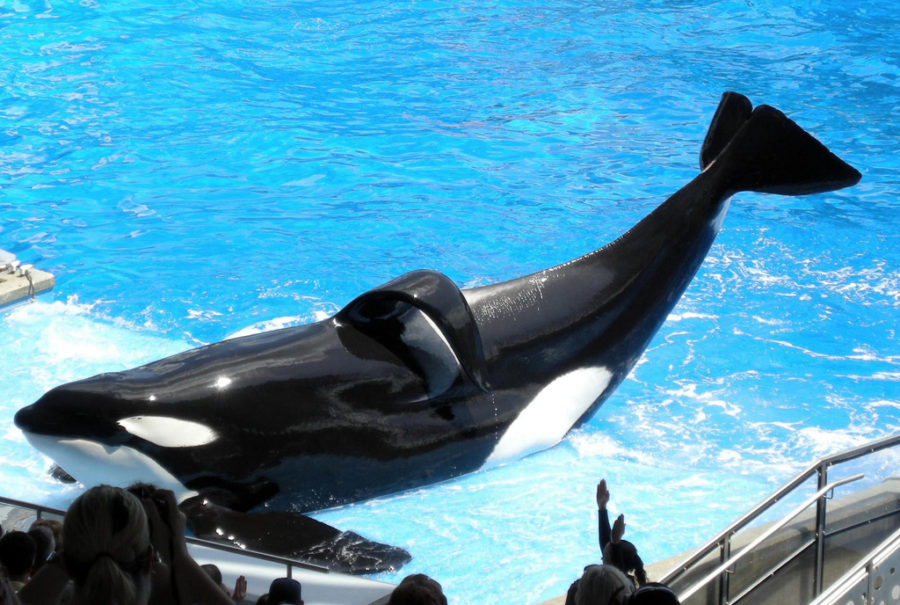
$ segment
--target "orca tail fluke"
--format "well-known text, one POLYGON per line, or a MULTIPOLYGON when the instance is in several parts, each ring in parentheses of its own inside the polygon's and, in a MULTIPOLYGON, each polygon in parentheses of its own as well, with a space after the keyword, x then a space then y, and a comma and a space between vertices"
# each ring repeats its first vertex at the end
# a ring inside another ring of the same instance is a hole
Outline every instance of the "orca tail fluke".
POLYGON ((729 91, 723 94, 718 107, 714 115, 701 148, 700 161, 701 169, 705 169, 721 152, 750 117, 753 109, 750 101, 745 95, 729 91))
POLYGON ((854 185, 860 180, 862 174, 830 151, 821 143, 777 109, 766 105, 758 106, 747 115, 750 104, 749 100, 735 93, 725 93, 715 116, 701 152, 701 162, 707 162, 704 168, 714 166, 723 172, 727 188, 733 192, 749 191, 787 195, 803 195, 830 191, 854 185))

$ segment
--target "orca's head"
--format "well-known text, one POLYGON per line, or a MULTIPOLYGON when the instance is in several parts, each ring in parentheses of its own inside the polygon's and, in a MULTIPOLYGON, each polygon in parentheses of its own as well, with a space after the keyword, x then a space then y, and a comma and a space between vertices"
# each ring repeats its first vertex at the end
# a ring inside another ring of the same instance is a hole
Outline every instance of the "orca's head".
POLYGON ((148 451, 176 453, 187 448, 206 444, 218 439, 217 431, 200 423, 167 415, 155 407, 151 397, 131 397, 115 390, 115 375, 107 374, 53 388, 33 404, 21 409, 16 413, 14 421, 34 447, 51 458, 68 473, 87 486, 103 483, 123 486, 142 481, 172 490, 180 500, 197 494, 187 488, 155 458, 148 455, 148 451))

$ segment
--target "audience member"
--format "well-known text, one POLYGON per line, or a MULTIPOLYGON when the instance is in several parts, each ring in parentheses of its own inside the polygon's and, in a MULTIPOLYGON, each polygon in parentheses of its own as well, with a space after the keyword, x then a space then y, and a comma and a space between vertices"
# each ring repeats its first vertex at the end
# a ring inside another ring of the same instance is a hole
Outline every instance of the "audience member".
POLYGON ((257 601, 256 601, 255 605, 269 605, 269 598, 268 593, 267 593, 258 597, 257 601))
POLYGON ((439 583, 425 574, 413 574, 404 578, 392 592, 387 605, 447 605, 447 600, 439 583))
POLYGON ((10 584, 17 594, 29 580, 34 566, 37 547, 32 537, 24 531, 9 531, 0 538, 0 562, 6 570, 10 584))
POLYGON ((277 578, 271 583, 268 594, 267 605, 303 605, 303 601, 301 597, 301 586, 299 582, 290 578, 277 578))
POLYGON ((565 598, 564 605, 575 605, 575 597, 580 581, 580 577, 571 584, 568 590, 565 598))
POLYGON ((221 588, 224 593, 231 596, 227 588, 223 583, 222 575, 220 570, 215 564, 204 564, 199 567, 221 588))
POLYGON ((662 584, 656 583, 648 583, 634 591, 629 600, 628 605, 680 605, 680 601, 672 590, 662 584))
POLYGON ((221 588, 221 590, 236 603, 241 603, 246 596, 247 584, 245 576, 239 576, 236 581, 235 586, 233 591, 229 591, 223 582, 223 578, 220 570, 215 564, 204 564, 199 567, 221 588))
POLYGON ((140 501, 124 490, 108 486, 100 486, 89 489, 70 505, 64 520, 63 533, 65 544, 64 556, 65 566, 75 586, 75 597, 78 603, 86 604, 91 603, 144 604, 149 603, 151 588, 151 571, 154 557, 144 509, 140 501))
POLYGON ((205 603, 231 605, 230 600, 189 556, 184 539, 184 519, 177 507, 172 491, 145 489, 143 502, 127 490, 108 486, 98 486, 85 491, 69 508, 63 524, 64 553, 65 565, 75 585, 75 603, 82 605, 97 603, 115 603, 119 605, 144 605, 148 603, 205 603), (156 552, 167 568, 151 575, 156 552))
POLYGON ((42 518, 33 522, 30 527, 29 531, 37 527, 46 527, 50 529, 53 535, 55 546, 55 551, 58 555, 62 550, 62 522, 54 519, 42 518))
POLYGON ((32 569, 32 576, 37 573, 40 569, 56 551, 55 542, 52 530, 46 526, 32 526, 27 533, 31 536, 34 541, 36 548, 34 563, 32 569))
POLYGON ((4 569, 0 565, 0 605, 21 605, 20 601, 8 578, 4 569))
POLYGON ((606 564, 602 565, 588 565, 578 583, 574 597, 574 605, 626 605, 634 589, 633 581, 620 570, 612 565, 606 564))
POLYGON ((246 596, 247 590, 247 579, 242 575, 236 579, 234 588, 230 595, 231 599, 238 604, 242 603, 246 596))
POLYGON ((629 541, 622 539, 625 528, 625 522, 624 515, 619 514, 611 530, 608 514, 606 509, 610 496, 605 479, 601 479, 596 490, 596 499, 598 507, 599 529, 599 539, 603 563, 609 565, 613 565, 634 579, 637 585, 640 586, 647 583, 647 579, 643 563, 637 552, 636 547, 629 541))

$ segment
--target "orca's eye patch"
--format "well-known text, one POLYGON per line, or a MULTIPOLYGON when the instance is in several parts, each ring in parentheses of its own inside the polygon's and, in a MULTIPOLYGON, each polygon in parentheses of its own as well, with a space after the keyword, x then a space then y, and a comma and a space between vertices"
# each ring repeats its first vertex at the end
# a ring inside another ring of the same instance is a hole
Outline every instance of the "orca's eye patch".
POLYGON ((119 420, 118 425, 133 435, 160 446, 165 447, 195 447, 205 445, 214 441, 218 438, 217 432, 208 426, 199 423, 166 416, 135 416, 119 420))

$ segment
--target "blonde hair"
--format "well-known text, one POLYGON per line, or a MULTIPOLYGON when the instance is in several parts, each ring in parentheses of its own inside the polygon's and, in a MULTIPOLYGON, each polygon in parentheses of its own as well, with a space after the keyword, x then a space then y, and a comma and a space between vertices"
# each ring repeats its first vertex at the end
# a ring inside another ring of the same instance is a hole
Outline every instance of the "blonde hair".
POLYGON ((63 524, 64 554, 67 569, 75 584, 76 598, 80 603, 107 603, 111 605, 133 605, 145 602, 149 594, 149 578, 146 572, 151 554, 147 517, 139 500, 124 489, 103 485, 89 489, 74 501, 67 511, 63 524))

